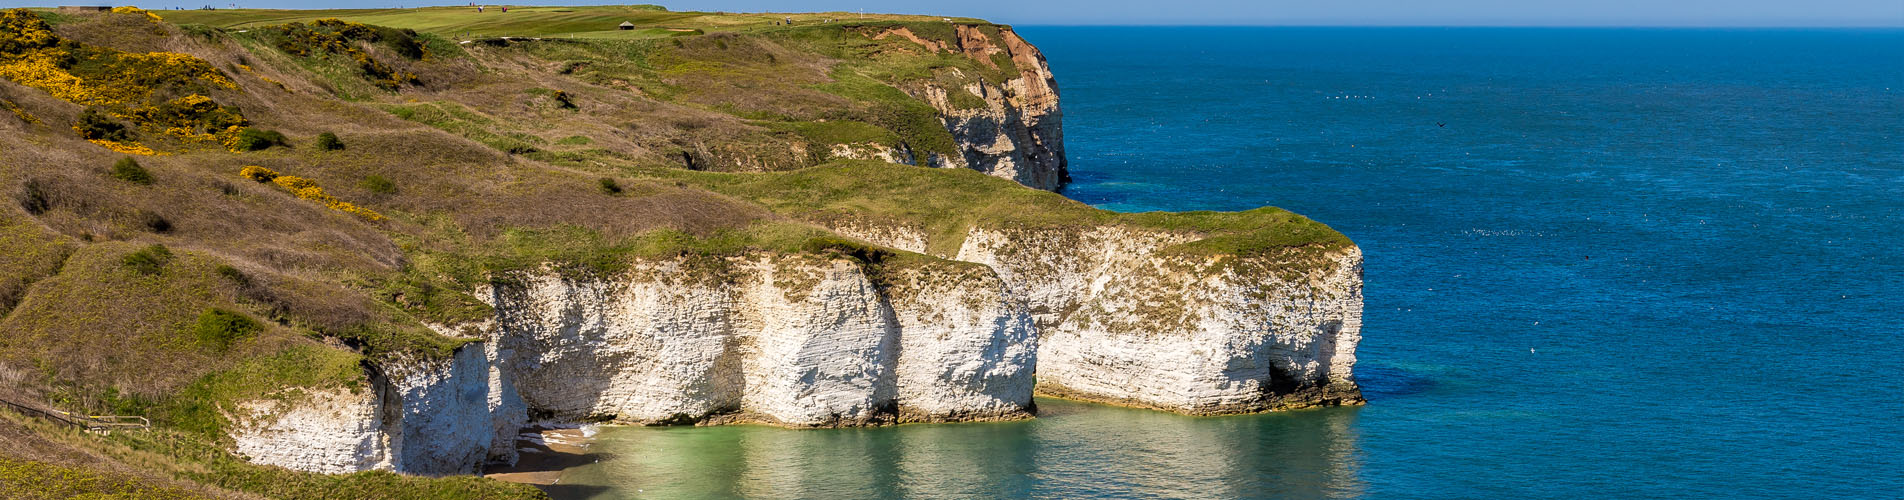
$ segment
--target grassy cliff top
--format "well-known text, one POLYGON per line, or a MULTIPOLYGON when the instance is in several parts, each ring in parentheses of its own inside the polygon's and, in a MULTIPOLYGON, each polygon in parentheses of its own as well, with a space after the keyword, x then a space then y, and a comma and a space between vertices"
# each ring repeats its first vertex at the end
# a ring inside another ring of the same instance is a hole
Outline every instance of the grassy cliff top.
POLYGON ((968 231, 973 227, 1051 229, 1081 232, 1102 226, 1182 234, 1193 241, 1165 249, 1193 254, 1251 256, 1298 248, 1329 250, 1353 245, 1347 237, 1323 224, 1274 206, 1241 212, 1173 212, 1119 213, 1098 209, 1055 193, 1028 189, 1013 182, 966 169, 897 168, 877 161, 845 160, 790 172, 747 174, 665 171, 654 174, 684 179, 696 185, 761 204, 779 213, 827 224, 837 219, 857 219, 909 227, 926 233, 931 254, 954 256, 968 231))
POLYGON ((780 22, 791 19, 794 27, 826 23, 847 24, 876 23, 941 23, 985 24, 982 20, 970 18, 838 12, 822 13, 764 13, 674 12, 658 6, 636 5, 628 6, 509 6, 506 12, 493 5, 478 13, 474 7, 431 7, 400 9, 330 9, 302 10, 239 9, 164 11, 160 15, 169 22, 236 29, 334 18, 352 22, 408 29, 450 37, 545 37, 619 39, 663 37, 686 32, 757 32, 788 28, 780 22), (634 30, 619 29, 622 22, 634 24, 634 30))

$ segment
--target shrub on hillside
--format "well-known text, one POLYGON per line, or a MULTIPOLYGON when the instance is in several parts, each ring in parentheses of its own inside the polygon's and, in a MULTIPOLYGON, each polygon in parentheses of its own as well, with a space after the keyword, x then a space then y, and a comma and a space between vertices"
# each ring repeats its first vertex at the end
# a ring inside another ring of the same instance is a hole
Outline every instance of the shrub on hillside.
POLYGON ((604 194, 615 195, 621 193, 623 189, 614 178, 607 177, 598 178, 598 187, 604 194))
POLYGON ((255 166, 247 166, 242 169, 240 173, 243 177, 260 183, 271 182, 280 175, 271 169, 253 165, 255 166))
POLYGON ((29 179, 22 184, 22 189, 17 196, 17 200, 25 211, 33 215, 40 215, 50 210, 57 204, 58 198, 57 193, 51 183, 40 179, 29 179))
POLYGON ((216 308, 209 308, 199 316, 193 328, 194 335, 201 346, 221 351, 228 350, 232 344, 254 336, 264 328, 260 323, 242 314, 216 308))
POLYGON ((73 127, 82 139, 122 142, 131 140, 131 133, 124 125, 113 120, 105 114, 95 109, 87 109, 80 114, 77 122, 73 127))
POLYGON ((111 170, 111 176, 117 179, 135 184, 150 185, 153 181, 152 175, 132 158, 126 156, 114 164, 111 170))
POLYGON ((264 150, 274 146, 281 146, 288 145, 288 140, 283 134, 276 131, 247 128, 242 130, 231 139, 229 149, 240 152, 264 150))
POLYGON ((363 179, 358 185, 361 188, 374 193, 385 194, 391 194, 395 193, 397 189, 394 183, 388 179, 381 176, 372 174, 363 179))
POLYGON ((173 227, 171 222, 158 213, 144 210, 138 211, 139 224, 147 230, 154 233, 166 233, 171 231, 173 227))
POLYGON ((221 264, 215 268, 216 274, 241 286, 249 286, 251 283, 250 278, 240 270, 233 266, 226 264, 221 264))
POLYGON ((316 138, 315 147, 320 150, 329 151, 341 150, 344 149, 344 145, 334 133, 330 132, 323 132, 316 138))
POLYGON ((166 264, 170 262, 173 256, 169 249, 159 244, 153 244, 128 254, 122 260, 123 264, 142 274, 149 275, 155 275, 161 272, 166 264))

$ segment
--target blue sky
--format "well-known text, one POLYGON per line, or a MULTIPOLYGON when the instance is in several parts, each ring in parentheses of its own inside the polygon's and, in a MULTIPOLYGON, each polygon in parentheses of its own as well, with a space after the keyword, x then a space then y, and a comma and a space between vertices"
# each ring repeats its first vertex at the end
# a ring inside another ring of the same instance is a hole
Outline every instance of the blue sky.
MULTIPOLYGON (((756 11, 858 11, 967 16, 1014 24, 1237 25, 1434 25, 1586 26, 1904 26, 1904 0, 1255 0, 1194 0, 1160 1, 1105 0, 968 0, 946 1, 812 0, 684 0, 661 3, 675 10, 756 11)), ((238 6, 268 8, 375 7, 464 4, 468 1, 351 0, 333 1, 254 0, 238 2, 238 6)), ((195 7, 206 4, 207 0, 136 1, 145 8, 195 7)), ((572 0, 522 3, 562 5, 612 3, 572 0)), ((0 6, 45 5, 55 2, 0 1, 0 6)), ((59 0, 63 3, 91 3, 80 0, 59 0)), ((215 5, 224 7, 232 1, 222 0, 215 5)))

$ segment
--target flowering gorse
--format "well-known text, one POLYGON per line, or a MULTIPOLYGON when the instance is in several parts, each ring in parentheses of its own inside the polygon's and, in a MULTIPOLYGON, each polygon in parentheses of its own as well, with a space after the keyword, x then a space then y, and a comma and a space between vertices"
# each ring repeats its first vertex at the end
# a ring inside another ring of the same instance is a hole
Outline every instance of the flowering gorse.
POLYGON ((162 21, 161 17, 149 11, 133 6, 122 6, 113 8, 110 12, 117 14, 141 14, 145 16, 151 21, 157 22, 162 21))
POLYGON ((355 215, 370 221, 381 221, 385 217, 375 211, 340 200, 326 193, 314 180, 296 176, 280 175, 269 169, 258 166, 248 166, 241 169, 240 176, 259 182, 271 182, 286 190, 298 198, 322 203, 331 209, 355 215))
POLYGON ((246 166, 241 169, 240 175, 248 179, 261 183, 266 182, 270 182, 280 175, 276 172, 268 168, 252 165, 254 166, 246 166))
POLYGON ((158 152, 150 148, 135 142, 121 142, 115 141, 94 139, 88 141, 117 153, 147 156, 163 156, 165 153, 158 152))
MULTIPOLYGON (((187 54, 167 52, 134 53, 63 40, 37 15, 24 9, 0 10, 0 77, 43 91, 62 100, 91 107, 133 124, 127 131, 141 130, 194 142, 221 143, 229 139, 231 129, 249 124, 236 109, 220 105, 201 92, 208 89, 237 89, 236 83, 208 62, 187 54), (170 101, 160 96, 186 94, 170 101)), ((152 149, 135 141, 133 137, 89 137, 84 127, 75 127, 82 137, 115 151, 134 154, 156 154, 152 149)), ((157 16, 132 6, 113 9, 118 14, 143 14, 157 21, 157 16)))

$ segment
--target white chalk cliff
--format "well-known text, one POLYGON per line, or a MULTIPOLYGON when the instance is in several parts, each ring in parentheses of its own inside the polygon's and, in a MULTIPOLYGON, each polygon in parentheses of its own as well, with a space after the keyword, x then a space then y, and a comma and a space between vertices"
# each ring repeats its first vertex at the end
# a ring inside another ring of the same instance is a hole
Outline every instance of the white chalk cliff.
POLYGON ((551 272, 530 274, 493 287, 484 298, 493 302, 500 322, 498 345, 509 354, 498 362, 512 372, 520 395, 537 414, 560 419, 607 419, 635 423, 690 423, 710 418, 752 420, 795 426, 839 426, 886 422, 1002 418, 1029 414, 1035 339, 1025 309, 1007 298, 1003 285, 987 268, 945 264, 898 269, 891 285, 877 286, 858 262, 805 255, 708 261, 675 260, 643 263, 617 276, 574 278, 551 272))
POLYGON ((478 341, 459 347, 451 358, 440 360, 388 360, 378 364, 361 387, 313 391, 293 388, 269 398, 243 404, 230 416, 236 426, 231 432, 236 451, 255 462, 317 472, 342 473, 370 470, 389 470, 422 475, 472 474, 489 461, 514 462, 513 436, 524 423, 524 409, 500 371, 492 370, 485 346, 478 341))
MULTIPOLYGON (((466 345, 449 361, 391 363, 371 377, 373 390, 317 392, 294 404, 258 401, 234 436, 240 451, 260 462, 325 473, 378 469, 424 474, 471 473, 485 461, 509 461, 508 436, 528 418, 660 424, 759 422, 801 427, 1021 418, 1031 415, 1033 393, 1199 414, 1237 413, 1361 402, 1352 374, 1362 306, 1360 252, 1352 246, 1315 255, 1197 256, 1169 251, 1196 235, 1107 225, 1084 231, 1043 228, 975 228, 966 234, 952 261, 914 255, 873 264, 838 255, 807 254, 643 260, 612 274, 545 269, 500 276, 478 295, 495 309, 494 319, 479 326, 487 339, 466 345)), ((838 232, 922 252, 929 238, 914 229, 856 224, 838 232)))
MULTIPOLYGON (((1362 255, 1353 246, 1318 256, 1187 257, 1164 252, 1169 247, 1197 239, 1194 235, 1128 227, 1102 227, 1086 231, 1051 228, 975 228, 967 234, 951 258, 990 266, 1030 309, 1040 335, 1037 365, 1039 391, 1043 394, 1201 414, 1235 413, 1362 402, 1351 373, 1360 336, 1362 255)), ((919 230, 855 222, 834 227, 834 231, 901 249, 927 252, 928 237, 919 230)))

